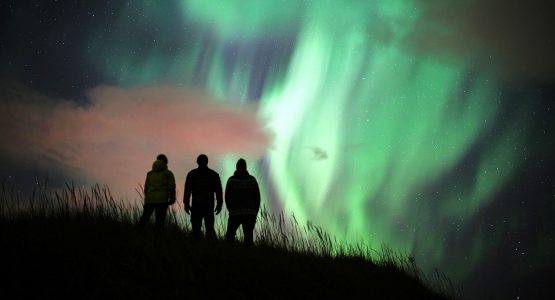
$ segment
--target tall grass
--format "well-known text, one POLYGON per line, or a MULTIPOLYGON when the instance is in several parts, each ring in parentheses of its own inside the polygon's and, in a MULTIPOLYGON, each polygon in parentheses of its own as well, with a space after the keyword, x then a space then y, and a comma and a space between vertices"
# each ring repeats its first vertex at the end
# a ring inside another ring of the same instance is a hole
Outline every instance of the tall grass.
POLYGON ((66 187, 62 189, 52 189, 48 188, 47 184, 37 185, 30 193, 25 191, 17 190, 10 188, 3 182, 0 186, 0 217, 6 220, 48 218, 71 219, 108 219, 125 223, 131 223, 135 222, 139 211, 137 206, 123 201, 114 199, 108 187, 106 186, 95 185, 86 190, 84 187, 76 187, 75 184, 66 184, 66 187))
MULTIPOLYGON (((363 260, 378 266, 389 268, 406 273, 435 291, 453 298, 462 299, 462 290, 456 288, 448 277, 436 270, 436 279, 427 279, 417 265, 413 256, 393 250, 383 243, 378 250, 363 243, 350 243, 338 240, 322 228, 311 223, 300 224, 294 215, 288 218, 282 213, 275 215, 263 206, 258 215, 255 230, 255 246, 273 248, 294 255, 304 255, 335 259, 354 259, 363 260)), ((108 221, 122 223, 134 227, 141 215, 143 198, 142 189, 136 189, 140 199, 132 202, 114 198, 108 186, 94 185, 88 188, 71 183, 60 189, 49 188, 47 183, 37 185, 31 192, 16 190, 2 182, 0 186, 0 219, 7 221, 42 219, 108 221)), ((190 225, 181 202, 177 201, 170 209, 165 226, 187 234, 191 232, 190 225)), ((219 239, 224 236, 227 218, 227 211, 222 212, 223 217, 216 218, 215 230, 219 239)), ((242 240, 242 233, 238 231, 238 239, 242 240)))

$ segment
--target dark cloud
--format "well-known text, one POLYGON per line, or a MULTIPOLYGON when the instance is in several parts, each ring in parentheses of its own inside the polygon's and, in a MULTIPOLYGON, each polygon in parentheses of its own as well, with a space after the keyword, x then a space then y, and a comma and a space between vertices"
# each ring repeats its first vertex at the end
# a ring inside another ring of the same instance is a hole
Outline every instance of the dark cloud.
POLYGON ((413 27, 400 41, 406 48, 420 54, 438 56, 447 59, 461 59, 473 62, 477 68, 486 68, 504 80, 550 80, 555 78, 555 22, 553 16, 553 3, 549 1, 534 0, 530 1, 474 0, 464 1, 418 0, 416 7, 418 17, 413 27))
POLYGON ((328 155, 326 151, 319 147, 314 147, 310 149, 312 150, 314 155, 313 158, 316 160, 324 160, 328 158, 328 155))

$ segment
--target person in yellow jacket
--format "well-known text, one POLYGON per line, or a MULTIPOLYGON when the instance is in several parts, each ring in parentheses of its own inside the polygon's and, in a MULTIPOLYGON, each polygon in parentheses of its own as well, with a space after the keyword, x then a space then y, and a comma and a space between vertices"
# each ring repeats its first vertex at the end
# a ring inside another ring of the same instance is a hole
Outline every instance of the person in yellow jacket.
POLYGON ((139 221, 139 228, 142 229, 146 226, 153 212, 155 212, 156 220, 156 228, 161 228, 165 221, 168 206, 176 202, 176 191, 175 178, 172 172, 168 168, 168 158, 163 154, 159 154, 152 166, 152 170, 147 173, 147 175, 144 187, 144 204, 143 213, 139 221))

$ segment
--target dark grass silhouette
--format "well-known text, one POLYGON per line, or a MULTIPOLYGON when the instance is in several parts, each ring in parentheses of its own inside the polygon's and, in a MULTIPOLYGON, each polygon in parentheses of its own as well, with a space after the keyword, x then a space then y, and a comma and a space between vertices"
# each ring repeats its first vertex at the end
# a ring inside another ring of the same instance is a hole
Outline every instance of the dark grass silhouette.
POLYGON ((2 250, 3 296, 10 298, 50 298, 67 297, 85 299, 118 298, 125 299, 191 298, 246 299, 308 299, 337 297, 343 299, 451 299, 460 298, 460 291, 454 292, 453 286, 446 277, 438 277, 435 283, 424 279, 414 260, 383 246, 377 252, 362 244, 352 245, 338 242, 321 229, 309 223, 301 227, 293 217, 288 223, 282 215, 276 217, 262 209, 255 232, 255 247, 244 247, 240 243, 230 244, 223 241, 223 224, 227 218, 219 218, 218 239, 195 241, 183 218, 181 206, 173 207, 164 230, 160 231, 151 226, 140 232, 135 226, 142 208, 113 199, 107 187, 95 186, 87 190, 69 185, 64 190, 56 191, 41 187, 29 193, 14 191, 2 185, 0 189, 0 246, 2 250))

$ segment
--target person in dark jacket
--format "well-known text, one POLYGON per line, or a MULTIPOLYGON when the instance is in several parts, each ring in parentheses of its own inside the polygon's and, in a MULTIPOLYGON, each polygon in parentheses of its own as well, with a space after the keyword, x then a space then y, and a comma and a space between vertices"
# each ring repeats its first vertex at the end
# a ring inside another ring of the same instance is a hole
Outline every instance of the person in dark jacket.
POLYGON ((176 188, 174 175, 168 168, 168 158, 163 154, 159 154, 152 166, 152 170, 147 173, 144 188, 144 206, 143 213, 139 221, 139 228, 144 228, 148 222, 153 212, 155 211, 156 221, 156 227, 161 228, 164 224, 167 213, 167 207, 175 202, 176 198, 176 188))
POLYGON ((217 215, 220 213, 223 203, 222 187, 220 178, 218 173, 208 167, 208 158, 204 153, 197 157, 198 168, 192 170, 188 173, 185 181, 184 196, 184 203, 186 213, 191 215, 191 222, 194 237, 198 239, 202 238, 201 229, 202 223, 204 219, 206 237, 215 238, 214 221, 214 211, 217 215), (214 201, 216 198, 216 207, 214 208, 214 201))
POLYGON ((253 233, 260 204, 260 193, 258 184, 256 178, 247 172, 247 165, 245 160, 241 158, 237 161, 235 173, 228 179, 225 190, 225 201, 229 214, 226 236, 226 240, 231 242, 235 241, 235 237, 237 229, 242 226, 245 245, 249 246, 253 244, 253 233))

